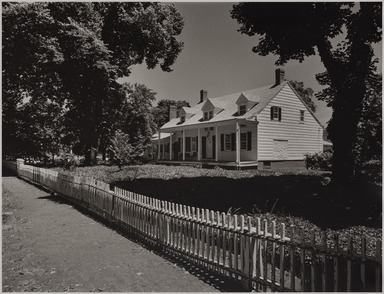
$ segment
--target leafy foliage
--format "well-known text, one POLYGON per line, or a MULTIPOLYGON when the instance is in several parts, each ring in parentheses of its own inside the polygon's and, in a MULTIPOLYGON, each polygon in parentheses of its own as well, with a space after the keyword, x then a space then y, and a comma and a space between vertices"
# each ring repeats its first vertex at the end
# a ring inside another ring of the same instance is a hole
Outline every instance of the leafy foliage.
POLYGON ((121 110, 122 116, 122 123, 121 128, 129 137, 132 143, 139 142, 143 144, 149 144, 152 135, 156 128, 151 111, 152 103, 155 99, 156 93, 149 89, 144 85, 135 83, 135 84, 126 83, 122 85, 122 90, 124 93, 125 99, 121 110))
POLYGON ((112 157, 112 162, 117 165, 121 169, 122 166, 141 162, 143 158, 144 149, 143 144, 137 143, 135 145, 131 144, 131 141, 128 134, 126 134, 119 130, 117 130, 114 137, 111 140, 111 145, 109 149, 111 153, 112 157))
POLYGON ((316 111, 316 106, 313 101, 312 98, 313 100, 314 91, 310 88, 304 88, 304 83, 302 82, 294 81, 290 81, 290 83, 294 89, 300 96, 304 101, 309 108, 310 109, 314 112, 316 111))
POLYGON ((159 128, 167 122, 169 121, 169 105, 173 105, 177 106, 176 115, 179 116, 180 111, 182 107, 190 107, 190 103, 184 100, 175 100, 163 99, 158 102, 157 106, 152 109, 152 111, 157 128, 159 128))
MULTIPOLYGON (((32 97, 32 103, 39 103, 51 100, 60 105, 66 112, 64 119, 67 144, 77 145, 75 149, 86 154, 86 163, 90 164, 94 159, 95 151, 99 147, 105 150, 108 140, 118 126, 115 122, 119 120, 125 94, 116 78, 129 75, 131 66, 145 62, 150 69, 158 65, 165 71, 170 71, 184 44, 176 39, 183 27, 183 18, 173 5, 165 3, 115 2, 107 3, 85 2, 51 2, 49 3, 3 3, 3 82, 3 119, 6 130, 7 143, 17 140, 17 126, 15 118, 24 97, 32 97)), ((8 151, 13 148, 9 147, 3 148, 8 151)))
POLYGON ((305 154, 305 161, 306 167, 307 169, 322 170, 331 170, 332 164, 332 155, 333 155, 331 151, 327 151, 325 152, 320 152, 312 154, 305 154))
POLYGON ((250 36, 260 35, 258 45, 253 48, 254 52, 264 56, 271 53, 279 56, 276 64, 281 65, 292 59, 302 61, 308 56, 315 55, 317 51, 327 71, 325 75, 317 77, 320 83, 330 85, 327 93, 332 100, 333 115, 327 129, 334 148, 332 182, 339 192, 343 193, 344 188, 354 181, 356 166, 354 150, 359 124, 363 109, 363 101, 367 90, 365 81, 372 71, 373 50, 371 44, 381 40, 382 22, 382 4, 378 2, 374 3, 362 2, 357 4, 336 2, 312 3, 241 3, 234 6, 231 15, 241 25, 239 31, 250 36), (333 47, 335 37, 343 39, 333 47))

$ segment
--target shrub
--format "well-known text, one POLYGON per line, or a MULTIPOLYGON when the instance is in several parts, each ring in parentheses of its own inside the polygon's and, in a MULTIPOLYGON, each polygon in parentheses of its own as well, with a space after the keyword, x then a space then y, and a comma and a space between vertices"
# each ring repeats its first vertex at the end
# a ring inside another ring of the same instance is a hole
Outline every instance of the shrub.
POLYGON ((326 151, 324 152, 320 152, 312 154, 308 154, 310 153, 305 154, 305 161, 306 167, 307 169, 324 170, 331 170, 332 165, 331 162, 332 157, 333 153, 330 151, 326 151))
POLYGON ((129 135, 124 133, 118 130, 115 135, 111 141, 111 146, 109 149, 112 154, 112 162, 117 165, 121 169, 122 165, 135 164, 142 163, 143 160, 144 150, 145 147, 140 143, 135 145, 131 144, 130 140, 129 135))
POLYGON ((361 169, 361 175, 365 178, 375 183, 381 183, 382 181, 382 164, 381 160, 371 160, 362 164, 361 169))

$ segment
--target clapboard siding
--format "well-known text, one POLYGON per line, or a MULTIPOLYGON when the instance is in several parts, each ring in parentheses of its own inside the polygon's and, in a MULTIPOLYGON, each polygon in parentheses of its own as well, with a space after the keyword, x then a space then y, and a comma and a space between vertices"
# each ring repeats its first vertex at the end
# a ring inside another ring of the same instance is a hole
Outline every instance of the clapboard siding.
MULTIPOLYGON (((257 160, 257 139, 256 126, 244 126, 240 128, 240 133, 248 132, 252 133, 251 139, 252 143, 251 146, 251 150, 241 150, 241 154, 240 161, 248 161, 257 160)), ((220 138, 221 134, 228 134, 236 132, 236 128, 235 124, 228 126, 223 126, 218 128, 219 136, 219 161, 236 161, 236 151, 221 151, 221 142, 220 138)))
POLYGON ((257 117, 259 122, 258 129, 258 160, 275 160, 274 155, 274 140, 288 140, 288 160, 299 160, 303 159, 305 153, 313 153, 322 151, 322 128, 319 124, 292 90, 288 83, 272 100, 269 104, 257 117), (270 107, 277 106, 282 108, 281 121, 275 121, 270 119, 270 107), (300 123, 300 110, 305 110, 304 123, 300 123))

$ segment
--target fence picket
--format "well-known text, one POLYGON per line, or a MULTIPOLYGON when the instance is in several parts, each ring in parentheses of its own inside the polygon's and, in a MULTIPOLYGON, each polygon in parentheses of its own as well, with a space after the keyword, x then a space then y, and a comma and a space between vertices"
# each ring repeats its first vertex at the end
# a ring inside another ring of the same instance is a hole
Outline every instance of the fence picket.
POLYGON ((281 228, 280 237, 282 242, 281 242, 279 247, 280 255, 280 291, 284 291, 285 285, 285 247, 284 243, 285 239, 285 224, 283 223, 281 224, 281 228))
MULTIPOLYGON (((228 266, 231 271, 233 269, 233 265, 234 247, 234 234, 232 230, 233 219, 232 215, 228 215, 228 229, 229 227, 228 236, 228 241, 229 245, 228 252, 228 266)), ((229 274, 231 278, 233 276, 230 270, 229 274)))
POLYGON ((336 254, 333 258, 334 264, 334 292, 338 292, 339 288, 339 255, 338 257, 339 251, 339 238, 338 234, 335 233, 334 236, 335 246, 335 250, 336 254))
POLYGON ((311 248, 312 246, 311 255, 311 291, 314 292, 316 291, 316 266, 315 268, 316 262, 316 253, 315 248, 316 244, 315 237, 315 230, 312 230, 311 233, 311 248))
POLYGON ((320 233, 320 247, 316 243, 316 232, 311 230, 310 241, 307 245, 302 229, 296 234, 300 238, 296 241, 293 225, 290 230, 290 237, 286 237, 285 224, 281 224, 280 235, 277 235, 276 223, 272 220, 270 233, 267 219, 261 224, 260 218, 256 218, 256 228, 249 217, 245 220, 244 216, 230 215, 169 202, 156 199, 115 187, 111 190, 110 185, 92 178, 67 175, 46 169, 28 166, 21 163, 17 168, 18 175, 39 184, 60 195, 76 201, 94 213, 111 220, 140 237, 142 241, 155 245, 162 245, 161 249, 171 248, 181 256, 203 265, 207 268, 241 281, 248 289, 263 290, 295 291, 298 286, 301 291, 327 291, 329 287, 335 291, 344 290, 344 286, 348 292, 357 291, 366 291, 372 287, 378 292, 382 291, 381 279, 382 281, 381 241, 376 241, 376 252, 374 258, 368 256, 366 238, 361 238, 361 254, 354 253, 352 236, 348 236, 346 254, 339 249, 339 236, 334 234, 335 250, 327 248, 327 237, 324 231, 320 233), (285 281, 286 266, 285 253, 288 253, 290 281, 285 281), (300 282, 300 286, 296 285, 296 273, 300 282), (346 265, 346 270, 340 267, 346 265), (300 272, 295 273, 300 267, 300 272), (353 280, 355 276, 360 278, 353 280))
POLYGON ((271 273, 271 282, 274 290, 276 282, 276 259, 276 241, 275 243, 276 237, 276 221, 272 221, 272 237, 274 241, 272 243, 272 247, 271 264, 271 268, 272 266, 271 273))
POLYGON ((234 217, 234 263, 235 275, 235 279, 238 280, 238 273, 237 275, 238 269, 238 236, 237 232, 238 226, 238 217, 236 214, 234 217))
POLYGON ((382 292, 381 279, 382 276, 381 271, 382 273, 380 263, 381 261, 381 248, 382 248, 380 239, 379 241, 378 239, 376 242, 376 256, 375 254, 376 262, 380 264, 376 264, 375 265, 375 290, 378 292, 382 292))
MULTIPOLYGON (((322 290, 323 292, 326 291, 327 274, 326 257, 325 253, 323 253, 321 254, 322 266, 322 290)), ((327 248, 327 238, 326 233, 327 232, 323 231, 321 233, 321 245, 323 250, 325 251, 327 248)))
POLYGON ((301 245, 300 252, 300 280, 301 278, 300 284, 301 288, 301 292, 304 292, 305 290, 305 247, 306 245, 304 231, 302 228, 300 231, 300 241, 301 245))
MULTIPOLYGON (((222 213, 222 220, 224 229, 223 232, 223 252, 222 260, 223 258, 223 265, 225 269, 228 265, 227 258, 227 243, 228 245, 227 238, 229 237, 228 232, 226 229, 228 228, 228 215, 227 215, 224 213, 222 213)), ((224 273, 225 275, 225 272, 224 273)))
POLYGON ((263 267, 263 292, 266 292, 267 290, 268 270, 268 261, 267 254, 268 238, 267 240, 268 232, 268 223, 266 219, 265 218, 263 222, 264 224, 264 237, 262 243, 262 247, 263 255, 262 253, 263 267))
POLYGON ((365 263, 366 259, 366 238, 364 237, 362 237, 361 242, 361 253, 362 261, 360 267, 360 271, 361 275, 360 275, 362 287, 362 291, 366 291, 366 267, 365 263))

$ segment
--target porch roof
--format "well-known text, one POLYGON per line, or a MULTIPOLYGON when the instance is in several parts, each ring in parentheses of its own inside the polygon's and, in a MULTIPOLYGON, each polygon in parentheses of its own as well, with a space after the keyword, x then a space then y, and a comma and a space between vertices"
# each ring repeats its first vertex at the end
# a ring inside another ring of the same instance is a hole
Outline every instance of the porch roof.
POLYGON ((188 127, 208 124, 241 119, 242 120, 253 120, 257 114, 261 112, 276 95, 288 82, 285 81, 275 87, 275 85, 271 85, 255 89, 218 97, 214 98, 208 98, 211 103, 215 106, 223 109, 208 121, 204 121, 202 108, 205 103, 200 103, 190 109, 190 113, 195 113, 183 123, 181 123, 179 118, 174 118, 162 126, 160 130, 188 127), (236 102, 240 95, 243 95, 250 101, 256 102, 255 106, 242 116, 237 115, 238 107, 236 102))

